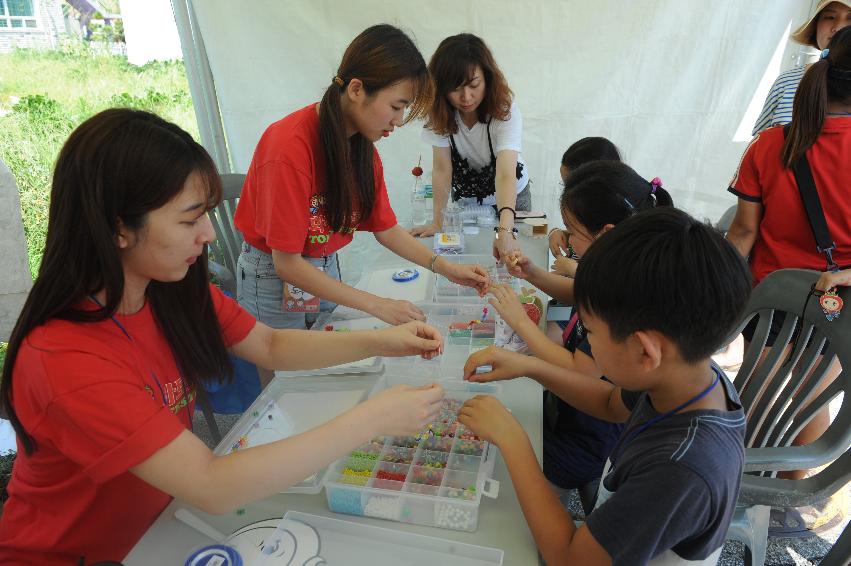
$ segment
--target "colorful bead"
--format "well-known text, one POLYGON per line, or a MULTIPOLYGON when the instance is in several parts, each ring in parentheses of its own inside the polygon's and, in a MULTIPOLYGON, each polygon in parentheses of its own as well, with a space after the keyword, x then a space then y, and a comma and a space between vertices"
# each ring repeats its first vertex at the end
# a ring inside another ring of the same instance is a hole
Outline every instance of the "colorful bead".
POLYGON ((401 509, 402 499, 398 497, 371 497, 362 511, 364 515, 384 519, 395 519, 399 516, 401 509))
POLYGON ((461 530, 471 530, 475 529, 477 516, 473 509, 465 508, 458 505, 445 504, 437 505, 436 512, 436 525, 440 527, 461 530))
POLYGON ((379 470, 376 476, 378 479, 394 481, 400 482, 404 482, 406 477, 406 473, 396 473, 384 470, 379 470))
POLYGON ((364 451, 360 450, 356 450, 351 453, 350 457, 357 458, 372 460, 377 460, 379 454, 364 451))
POLYGON ((343 489, 333 488, 329 500, 329 508, 333 511, 343 513, 358 515, 363 515, 363 510, 360 491, 348 489, 343 489))

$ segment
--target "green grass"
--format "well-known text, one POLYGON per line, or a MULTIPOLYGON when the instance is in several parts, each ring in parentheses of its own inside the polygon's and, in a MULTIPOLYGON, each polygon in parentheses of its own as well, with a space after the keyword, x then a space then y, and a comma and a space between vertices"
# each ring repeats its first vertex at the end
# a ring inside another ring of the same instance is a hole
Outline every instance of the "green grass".
POLYGON ((140 108, 154 112, 181 126, 198 139, 198 131, 183 65, 181 61, 155 62, 139 67, 128 64, 125 58, 90 49, 84 42, 73 42, 56 51, 18 50, 8 54, 0 54, 0 115, 0 158, 10 169, 18 184, 30 268, 33 278, 37 274, 45 241, 52 169, 59 150, 71 131, 85 119, 105 108, 120 106, 140 108))

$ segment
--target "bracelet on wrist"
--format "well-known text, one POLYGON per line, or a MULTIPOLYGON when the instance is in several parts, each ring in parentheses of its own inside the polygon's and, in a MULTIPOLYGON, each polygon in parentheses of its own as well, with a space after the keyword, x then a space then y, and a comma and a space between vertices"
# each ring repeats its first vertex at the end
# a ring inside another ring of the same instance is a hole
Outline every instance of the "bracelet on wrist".
POLYGON ((516 211, 511 207, 506 206, 498 209, 497 214, 497 219, 500 219, 502 211, 507 210, 511 211, 514 220, 516 220, 516 211))
POLYGON ((428 267, 431 272, 435 272, 435 264, 438 258, 439 258, 439 254, 435 253, 432 257, 429 264, 429 267, 428 267))
POLYGON ((499 239, 500 235, 500 232, 505 232, 510 233, 513 238, 517 239, 518 229, 515 227, 509 229, 501 226, 495 226, 494 229, 496 239, 499 239))

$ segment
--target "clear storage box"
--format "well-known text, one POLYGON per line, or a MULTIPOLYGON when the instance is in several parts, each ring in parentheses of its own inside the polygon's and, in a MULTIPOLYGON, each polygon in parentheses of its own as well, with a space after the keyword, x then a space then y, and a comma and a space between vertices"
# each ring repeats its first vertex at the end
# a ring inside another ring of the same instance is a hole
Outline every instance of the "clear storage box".
MULTIPOLYGON (((476 289, 460 285, 449 280, 443 276, 437 275, 434 282, 434 291, 431 295, 434 303, 458 303, 482 305, 487 305, 487 299, 479 296, 476 289)), ((449 255, 441 256, 448 261, 460 264, 476 264, 480 265, 489 271, 492 282, 511 285, 518 292, 520 288, 520 281, 509 274, 504 265, 497 265, 493 256, 480 254, 462 254, 460 255, 449 255)))
POLYGON ((461 380, 463 376, 463 368, 471 353, 486 348, 494 343, 496 326, 495 311, 492 307, 484 303, 474 304, 457 303, 453 304, 424 304, 418 305, 425 313, 427 322, 439 330, 444 339, 443 354, 431 360, 413 356, 402 358, 386 358, 384 362, 389 374, 434 380, 461 380))
MULTIPOLYGON (((344 377, 307 375, 299 377, 276 378, 265 389, 222 440, 214 451, 216 455, 225 455, 239 450, 280 440, 306 431, 327 421, 353 407, 367 397, 376 385, 378 378, 375 374, 349 375, 344 377)), ((327 467, 290 488, 285 492, 317 494, 321 491, 327 467)))
MULTIPOLYGON (((329 508, 336 512, 464 531, 473 531, 477 528, 480 503, 483 495, 493 498, 498 495, 499 483, 492 478, 497 451, 495 447, 477 437, 457 421, 457 413, 464 401, 480 393, 499 395, 499 385, 459 383, 443 384, 446 394, 439 417, 415 437, 381 437, 364 444, 332 465, 324 482, 329 508)), ((397 381, 411 382, 405 378, 391 375, 378 389, 397 381)))

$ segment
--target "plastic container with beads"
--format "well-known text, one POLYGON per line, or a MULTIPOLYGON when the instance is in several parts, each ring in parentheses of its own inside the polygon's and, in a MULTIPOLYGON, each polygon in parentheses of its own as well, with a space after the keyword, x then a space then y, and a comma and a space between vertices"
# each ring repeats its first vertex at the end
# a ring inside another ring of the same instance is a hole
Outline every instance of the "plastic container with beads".
MULTIPOLYGON (((499 395, 499 385, 460 382, 445 385, 446 394, 438 418, 414 437, 382 437, 363 445, 331 466, 325 482, 328 507, 335 512, 464 531, 476 531, 482 496, 497 497, 499 484, 492 477, 497 451, 495 447, 477 437, 457 421, 457 414, 465 400, 479 393, 499 395)), ((391 375, 378 389, 400 382, 413 383, 410 379, 391 375)))

